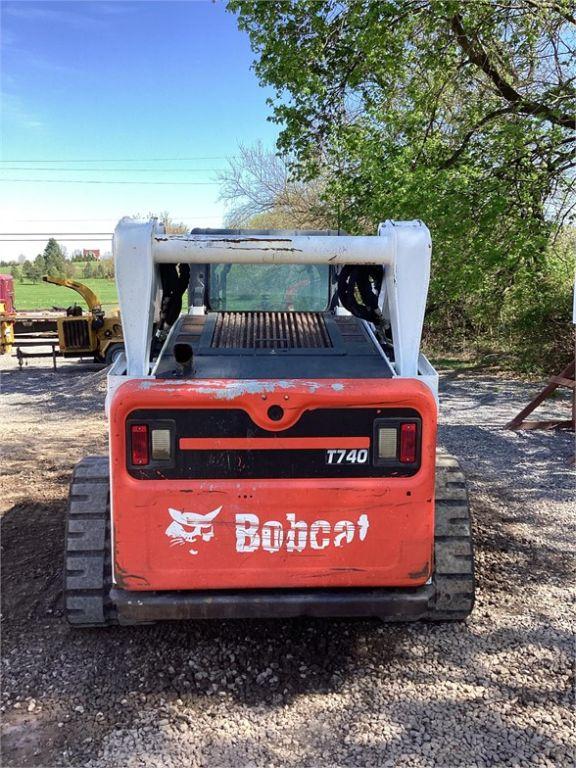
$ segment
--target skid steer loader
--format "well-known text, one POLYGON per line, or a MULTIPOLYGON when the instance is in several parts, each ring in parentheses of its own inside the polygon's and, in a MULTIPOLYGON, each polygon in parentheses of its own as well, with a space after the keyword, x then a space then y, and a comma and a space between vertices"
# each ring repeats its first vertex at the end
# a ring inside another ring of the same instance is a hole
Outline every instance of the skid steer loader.
POLYGON ((428 229, 420 222, 385 222, 374 237, 350 237, 335 232, 195 230, 186 235, 166 235, 160 223, 122 219, 114 232, 114 255, 125 347, 108 374, 109 457, 87 457, 77 465, 71 485, 66 540, 65 604, 68 620, 76 626, 149 623, 160 620, 212 618, 371 616, 387 621, 462 620, 470 614, 474 599, 473 554, 465 482, 456 460, 436 449, 438 375, 419 350, 429 277, 431 243, 428 229), (189 310, 179 316, 178 296, 171 326, 157 344, 158 308, 172 301, 166 287, 189 282, 189 310))

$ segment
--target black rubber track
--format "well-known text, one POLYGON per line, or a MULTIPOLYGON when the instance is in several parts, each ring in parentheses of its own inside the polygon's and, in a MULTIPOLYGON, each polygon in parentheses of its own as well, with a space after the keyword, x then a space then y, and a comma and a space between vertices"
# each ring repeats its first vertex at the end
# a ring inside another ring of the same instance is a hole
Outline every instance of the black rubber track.
POLYGON ((436 595, 426 618, 431 621, 451 621, 464 620, 470 613, 474 605, 475 586, 473 545, 470 516, 465 477, 461 470, 457 459, 439 450, 437 454, 436 467, 435 512, 435 557, 434 580, 436 588, 436 595))
POLYGON ((110 603, 109 596, 112 583, 111 572, 109 481, 108 457, 86 457, 76 465, 70 489, 65 546, 65 575, 64 596, 66 617, 71 625, 88 627, 103 626, 116 623, 114 606, 110 603))

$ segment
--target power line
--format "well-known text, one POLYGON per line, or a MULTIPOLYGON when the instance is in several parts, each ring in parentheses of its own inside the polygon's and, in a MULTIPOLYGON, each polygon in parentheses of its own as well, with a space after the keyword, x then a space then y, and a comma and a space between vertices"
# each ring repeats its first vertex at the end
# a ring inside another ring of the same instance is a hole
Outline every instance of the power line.
POLYGON ((60 172, 81 173, 85 172, 110 173, 124 172, 139 173, 203 173, 218 172, 224 170, 220 168, 175 169, 152 168, 150 169, 132 168, 103 168, 99 169, 95 168, 69 168, 55 167, 47 168, 31 167, 5 166, 0 168, 0 171, 22 171, 29 172, 34 171, 49 172, 60 172))
MULTIPOLYGON (((24 219, 10 219, 11 221, 20 223, 25 222, 45 223, 60 222, 105 222, 109 221, 118 222, 118 213, 105 218, 87 218, 53 219, 34 219, 30 218, 24 219)), ((172 219, 198 220, 215 219, 221 220, 222 217, 218 215, 206 216, 196 216, 192 217, 184 214, 182 215, 176 214, 171 216, 172 219)))
POLYGON ((0 159, 0 163, 80 163, 85 162, 89 163, 104 162, 131 162, 135 163, 152 162, 185 162, 203 160, 227 160, 238 156, 236 155, 229 155, 227 156, 205 156, 183 157, 145 158, 126 158, 106 159, 102 158, 98 159, 67 159, 63 158, 59 159, 0 159))
POLYGON ((55 231, 51 232, 0 232, 0 237, 39 236, 39 237, 46 236, 50 237, 61 236, 73 236, 77 235, 84 236, 99 236, 110 237, 114 233, 106 232, 107 233, 89 232, 82 233, 74 232, 62 232, 55 231))
MULTIPOLYGON (((60 238, 59 236, 58 241, 61 242, 89 242, 93 241, 98 242, 104 241, 111 240, 111 238, 101 238, 91 237, 83 238, 85 237, 77 238, 60 238)), ((17 238, 15 239, 0 239, 0 243, 15 242, 19 242, 44 243, 46 238, 42 239, 37 239, 17 238)))
POLYGON ((169 181, 125 180, 121 181, 95 180, 57 179, 28 179, 0 178, 0 182, 23 183, 51 183, 74 184, 96 184, 147 185, 162 185, 209 186, 219 186, 219 182, 191 182, 169 181))

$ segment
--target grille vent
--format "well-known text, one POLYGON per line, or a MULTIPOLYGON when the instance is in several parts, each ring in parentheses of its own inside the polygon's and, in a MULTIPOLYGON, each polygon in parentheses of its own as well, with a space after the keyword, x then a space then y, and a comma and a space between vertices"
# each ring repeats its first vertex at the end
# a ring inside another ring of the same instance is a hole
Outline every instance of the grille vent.
POLYGON ((63 324, 66 347, 70 349, 83 349, 90 348, 89 319, 79 319, 77 320, 66 320, 63 324))
POLYGON ((211 344, 212 348, 247 349, 303 349, 328 348, 333 347, 322 313, 302 312, 224 312, 218 314, 211 344))

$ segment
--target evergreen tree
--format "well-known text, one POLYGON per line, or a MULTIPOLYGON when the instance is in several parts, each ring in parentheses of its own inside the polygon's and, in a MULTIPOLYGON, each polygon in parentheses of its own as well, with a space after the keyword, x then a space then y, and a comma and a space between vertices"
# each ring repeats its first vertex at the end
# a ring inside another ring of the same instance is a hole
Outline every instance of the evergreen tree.
POLYGON ((23 277, 24 277, 31 282, 35 283, 39 282, 43 273, 39 260, 43 258, 39 254, 34 262, 28 260, 24 262, 22 270, 23 277))
POLYGON ((44 250, 43 256, 44 258, 44 267, 46 273, 55 276, 61 276, 65 274, 65 262, 66 264, 65 254, 62 248, 54 238, 50 238, 44 250))

